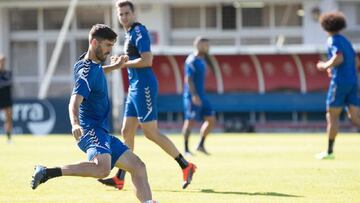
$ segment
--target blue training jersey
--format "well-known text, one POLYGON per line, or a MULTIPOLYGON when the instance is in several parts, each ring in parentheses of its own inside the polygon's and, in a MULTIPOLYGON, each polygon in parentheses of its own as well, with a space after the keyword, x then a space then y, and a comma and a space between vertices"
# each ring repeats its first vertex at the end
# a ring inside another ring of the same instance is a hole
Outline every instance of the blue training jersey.
POLYGON ((102 128, 108 132, 109 128, 108 118, 110 107, 108 95, 108 91, 106 77, 101 64, 98 64, 89 59, 80 59, 74 66, 74 83, 75 83, 72 94, 76 94, 80 95, 84 97, 84 99, 80 106, 79 113, 80 126, 83 128, 90 128, 98 127, 102 128))
MULTIPOLYGON (((124 48, 125 54, 129 56, 129 60, 133 60, 141 57, 141 54, 145 52, 151 52, 150 43, 150 37, 146 27, 139 23, 134 23, 131 27, 129 31, 125 33, 125 37, 124 48)), ((153 72, 151 67, 135 68, 127 67, 130 89, 134 89, 148 87, 148 86, 152 87, 157 86, 157 80, 153 72)))
MULTIPOLYGON (((185 72, 185 76, 189 76, 192 80, 195 87, 195 89, 200 99, 204 99, 206 95, 205 91, 205 87, 206 67, 206 63, 204 59, 200 57, 195 56, 194 54, 190 54, 187 58, 185 62, 185 66, 184 70, 185 72)), ((185 84, 184 89, 184 96, 187 97, 191 97, 191 93, 188 84, 185 84)))
POLYGON ((339 34, 335 34, 335 35, 329 37, 327 45, 328 45, 328 57, 329 59, 333 57, 334 55, 342 53, 343 57, 343 62, 339 65, 332 68, 332 75, 331 82, 333 82, 337 84, 357 84, 358 79, 357 78, 356 65, 355 56, 356 58, 356 53, 351 44, 345 37, 339 34))

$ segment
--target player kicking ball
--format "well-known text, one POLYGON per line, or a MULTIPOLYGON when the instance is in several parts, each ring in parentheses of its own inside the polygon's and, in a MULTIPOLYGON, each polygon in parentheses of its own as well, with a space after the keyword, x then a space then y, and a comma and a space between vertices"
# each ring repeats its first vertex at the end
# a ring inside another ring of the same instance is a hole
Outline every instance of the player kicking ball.
POLYGON ((338 123, 339 117, 344 107, 346 107, 348 116, 355 125, 360 126, 358 88, 358 81, 356 67, 359 67, 360 64, 352 45, 349 40, 340 33, 346 26, 346 20, 344 15, 340 12, 328 12, 330 13, 325 13, 320 16, 320 23, 322 27, 328 34, 328 61, 319 61, 317 64, 317 68, 322 71, 328 71, 331 80, 326 100, 327 110, 326 114, 327 122, 328 147, 327 151, 319 153, 315 157, 318 159, 334 159, 333 147, 338 131, 338 123))
MULTIPOLYGON (((182 170, 183 179, 182 188, 185 189, 191 182, 196 169, 195 165, 187 161, 178 150, 168 137, 159 132, 157 118, 157 107, 158 83, 155 75, 152 69, 152 62, 153 56, 150 47, 150 39, 149 34, 145 26, 135 21, 135 9, 133 3, 129 1, 117 1, 116 3, 118 18, 125 31, 125 38, 124 47, 125 53, 130 59, 122 65, 121 68, 127 68, 129 81, 128 95, 127 97, 123 122, 122 134, 126 144, 133 152, 134 146, 134 140, 137 128, 140 125, 146 137, 160 147, 178 163, 182 170)), ((124 181, 125 171, 120 169, 115 177, 106 179, 99 179, 100 182, 108 186, 111 186, 121 190, 124 185, 124 181)))
MULTIPOLYGON (((116 40, 117 35, 112 29, 105 25, 98 24, 93 26, 89 34, 89 47, 87 53, 81 57, 74 66, 74 75, 75 83, 69 105, 69 114, 72 127, 72 133, 80 149, 87 154, 88 161, 67 165, 61 167, 49 168, 43 166, 37 165, 33 174, 31 184, 32 189, 36 189, 39 185, 44 183, 50 179, 62 176, 75 176, 101 178, 107 177, 114 166, 130 172, 135 189, 136 195, 140 202, 153 202, 145 165, 132 151, 117 138, 109 134, 108 117, 110 106, 108 95, 107 83, 104 71, 101 63, 105 61, 108 55, 109 55, 116 40)), ((108 67, 111 69, 120 66, 127 61, 127 56, 121 56, 108 67)))

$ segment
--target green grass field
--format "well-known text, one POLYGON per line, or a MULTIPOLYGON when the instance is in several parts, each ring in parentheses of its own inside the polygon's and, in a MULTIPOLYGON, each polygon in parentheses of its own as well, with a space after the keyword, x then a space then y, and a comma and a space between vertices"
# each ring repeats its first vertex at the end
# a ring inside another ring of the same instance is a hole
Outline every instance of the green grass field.
MULTIPOLYGON (((154 198, 162 203, 191 202, 201 203, 210 202, 218 203, 263 202, 360 202, 360 136, 356 134, 340 134, 335 146, 336 154, 335 160, 320 161, 314 159, 314 154, 326 148, 326 137, 322 134, 215 134, 207 141, 207 146, 212 155, 208 156, 198 154, 190 159, 199 167, 192 183, 187 190, 181 190, 181 172, 176 162, 143 136, 136 137, 135 151, 147 165, 149 180, 153 193, 154 198)), ((57 166, 84 160, 86 156, 77 147, 71 136, 50 136, 46 137, 16 136, 12 145, 7 144, 4 135, 0 139, 0 202, 131 202, 137 202, 129 175, 124 191, 118 191, 99 184, 95 179, 89 178, 65 177, 51 180, 34 190, 29 187, 34 164, 42 164, 48 166, 57 166)), ((170 136, 177 146, 182 149, 182 136, 170 136)), ((198 136, 193 135, 191 140, 194 145, 198 140, 198 136)))

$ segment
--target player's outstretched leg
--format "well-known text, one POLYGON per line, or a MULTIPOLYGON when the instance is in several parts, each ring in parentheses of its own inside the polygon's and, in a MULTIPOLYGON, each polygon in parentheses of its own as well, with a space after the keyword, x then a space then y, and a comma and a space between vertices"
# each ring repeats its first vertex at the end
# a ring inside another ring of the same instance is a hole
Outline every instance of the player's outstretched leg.
POLYGON ((141 124, 145 137, 157 144, 159 146, 167 153, 177 161, 183 172, 183 183, 182 188, 184 189, 191 183, 193 175, 194 174, 196 170, 196 166, 193 164, 188 162, 182 155, 178 150, 170 139, 164 135, 160 133, 160 132, 157 126, 157 121, 149 121, 151 122, 141 123, 141 124))
MULTIPOLYGON (((134 144, 135 140, 134 140, 136 132, 137 129, 139 124, 137 118, 135 117, 124 117, 123 123, 123 127, 121 131, 121 133, 124 137, 125 143, 129 148, 132 152, 134 148, 134 144)), ((98 179, 99 182, 107 186, 113 187, 119 190, 122 190, 124 186, 125 182, 125 177, 126 171, 119 169, 116 175, 116 176, 110 178, 102 179, 98 179)))
POLYGON ((193 154, 189 149, 189 140, 192 128, 194 124, 194 121, 192 120, 187 120, 189 119, 185 120, 183 125, 182 132, 184 139, 184 152, 185 156, 192 156, 193 154))
POLYGON ((207 116, 203 119, 205 120, 201 127, 200 131, 201 139, 198 145, 197 150, 198 151, 203 153, 207 155, 211 155, 210 154, 205 148, 205 140, 209 134, 213 129, 215 125, 215 116, 207 116))
POLYGON ((315 155, 315 158, 321 160, 329 160, 334 159, 333 149, 335 141, 338 131, 338 120, 342 110, 342 108, 339 108, 331 107, 329 108, 328 108, 326 116, 327 120, 327 127, 328 143, 328 147, 327 151, 319 153, 315 155))
POLYGON ((38 165, 36 166, 35 167, 34 172, 32 177, 31 186, 32 189, 36 189, 40 184, 45 182, 49 179, 46 178, 46 168, 43 166, 38 165))
POLYGON ((132 181, 135 187, 135 190, 137 198, 142 202, 146 202, 150 201, 151 203, 152 196, 147 176, 146 167, 144 163, 133 153, 129 150, 128 150, 122 154, 117 161, 115 165, 116 167, 121 168, 127 171, 131 174, 132 181))

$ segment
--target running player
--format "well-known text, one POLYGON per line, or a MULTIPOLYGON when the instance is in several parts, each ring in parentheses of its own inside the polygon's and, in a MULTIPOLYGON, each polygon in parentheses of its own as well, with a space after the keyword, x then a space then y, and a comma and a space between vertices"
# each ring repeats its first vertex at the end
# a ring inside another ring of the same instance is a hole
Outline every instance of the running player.
POLYGON ((330 13, 325 13, 320 16, 320 23, 322 27, 327 33, 329 35, 327 44, 328 48, 328 61, 319 61, 317 64, 317 68, 322 71, 327 70, 331 79, 326 102, 327 107, 327 111, 326 115, 327 121, 328 149, 326 152, 322 152, 316 155, 316 159, 334 159, 333 147, 338 130, 338 123, 339 117, 344 107, 346 107, 348 116, 354 124, 360 126, 359 108, 358 89, 358 82, 356 68, 360 65, 359 60, 356 55, 356 53, 348 39, 341 34, 340 33, 346 26, 345 16, 340 12, 328 12, 330 13))
POLYGON ((11 72, 5 69, 5 57, 2 55, 0 55, 0 111, 4 111, 5 113, 4 130, 7 136, 8 143, 11 143, 12 125, 13 120, 12 119, 12 96, 11 91, 12 89, 11 72))
POLYGON ((209 58, 208 54, 209 50, 209 40, 205 38, 198 36, 194 41, 194 46, 196 51, 188 56, 185 62, 185 65, 184 72, 185 70, 184 91, 183 95, 184 99, 184 109, 185 119, 182 132, 184 137, 185 150, 185 154, 191 155, 188 145, 191 130, 197 120, 198 121, 203 122, 200 131, 201 139, 197 147, 197 150, 204 153, 208 155, 209 154, 204 146, 205 139, 214 127, 215 123, 215 113, 212 108, 206 96, 205 89, 206 62, 209 58))
MULTIPOLYGON (((136 189, 136 196, 142 202, 151 202, 152 196, 148 182, 146 170, 144 163, 117 138, 109 134, 108 117, 110 106, 108 96, 107 81, 101 63, 105 61, 111 50, 116 40, 117 35, 112 29, 105 25, 97 24, 92 27, 89 36, 89 48, 86 54, 74 65, 74 79, 75 83, 69 106, 69 114, 72 127, 72 133, 77 142, 80 149, 86 153, 89 161, 53 168, 47 168, 43 166, 36 165, 31 184, 32 188, 36 189, 39 184, 45 183, 49 179, 61 176, 75 176, 101 178, 107 177, 114 166, 129 171, 131 174, 133 183, 136 189)), ((109 65, 113 67, 122 65, 126 60, 126 56, 120 56, 116 63, 109 65)))
MULTIPOLYGON (((135 9, 133 3, 129 1, 117 1, 116 3, 118 18, 126 33, 124 47, 126 55, 129 57, 129 61, 125 62, 122 67, 128 70, 129 85, 123 124, 122 133, 126 144, 132 151, 134 148, 134 139, 138 126, 140 125, 146 137, 158 145, 167 153, 177 161, 183 172, 183 181, 182 188, 185 189, 190 183, 197 166, 188 162, 177 149, 170 139, 159 132, 157 118, 157 109, 158 83, 151 67, 153 58, 150 47, 150 39, 149 34, 145 26, 135 21, 135 9)), ((120 169, 115 177, 107 179, 99 179, 100 182, 106 185, 115 187, 121 190, 123 188, 125 172, 120 169)))

